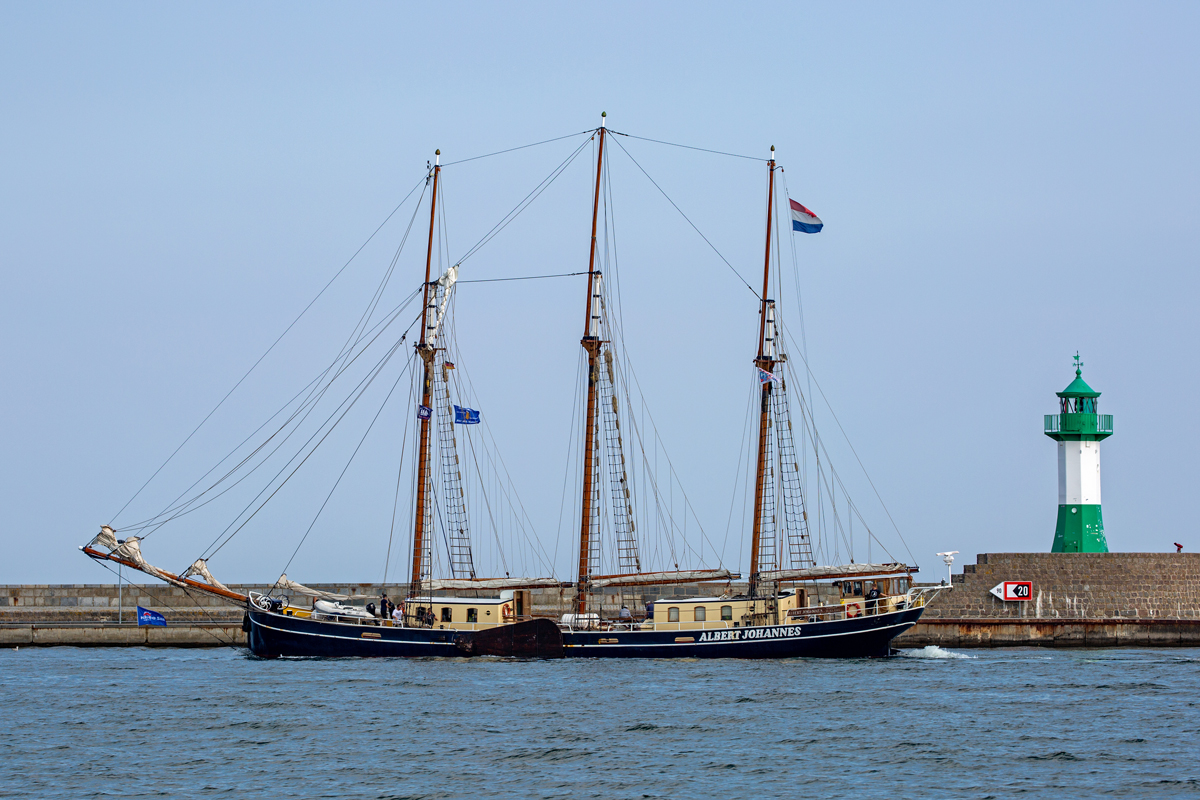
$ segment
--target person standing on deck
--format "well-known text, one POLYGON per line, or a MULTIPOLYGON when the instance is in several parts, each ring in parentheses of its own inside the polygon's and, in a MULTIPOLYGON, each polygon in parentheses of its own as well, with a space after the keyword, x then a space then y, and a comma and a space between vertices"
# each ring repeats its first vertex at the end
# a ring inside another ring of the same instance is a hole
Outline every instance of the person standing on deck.
POLYGON ((878 583, 875 583, 866 597, 867 601, 867 613, 873 615, 878 614, 878 602, 881 595, 879 588, 878 583))

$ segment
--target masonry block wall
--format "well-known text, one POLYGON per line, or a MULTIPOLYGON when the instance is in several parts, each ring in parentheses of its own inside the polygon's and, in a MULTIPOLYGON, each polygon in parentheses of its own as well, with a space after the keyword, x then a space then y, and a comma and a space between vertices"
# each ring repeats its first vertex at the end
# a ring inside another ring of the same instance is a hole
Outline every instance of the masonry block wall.
POLYGON ((953 576, 953 589, 938 596, 927 609, 923 619, 931 621, 941 618, 1113 619, 1200 619, 1200 553, 995 553, 978 555, 976 564, 963 566, 963 574, 953 576), (1032 599, 1027 602, 1004 602, 989 593, 993 586, 1003 581, 1032 581, 1032 599))

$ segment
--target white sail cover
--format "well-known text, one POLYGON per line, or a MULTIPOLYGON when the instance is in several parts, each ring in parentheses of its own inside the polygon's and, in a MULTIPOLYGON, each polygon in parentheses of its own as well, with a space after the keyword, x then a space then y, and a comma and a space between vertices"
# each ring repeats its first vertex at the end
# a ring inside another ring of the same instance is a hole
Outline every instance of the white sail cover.
POLYGON ((444 318, 453 287, 457 279, 459 265, 453 265, 437 280, 436 285, 443 290, 442 300, 437 309, 436 315, 427 332, 427 341, 431 346, 435 341, 444 318))
POLYGON ((497 579, 480 579, 476 580, 462 579, 435 579, 423 582, 422 587, 427 590, 432 591, 440 590, 503 589, 548 587, 558 588, 562 582, 554 578, 499 578, 497 579))
POLYGON ((87 546, 91 547, 98 544, 106 548, 110 553, 118 548, 118 543, 116 539, 114 529, 108 525, 104 525, 99 532, 87 546))
POLYGON ((206 559, 198 559, 184 572, 182 577, 188 577, 196 575, 202 576, 208 584, 214 587, 227 591, 231 591, 214 577, 207 567, 206 559))
POLYGON ((284 572, 275 583, 276 587, 289 591, 296 594, 300 594, 312 597, 336 600, 347 600, 352 599, 350 595, 332 593, 316 590, 291 580, 290 580, 284 572))
POLYGON ((869 576, 912 573, 916 569, 901 563, 879 564, 865 564, 856 564, 821 566, 807 568, 760 572, 758 579, 764 582, 808 580, 865 577, 869 576))
POLYGON ((658 583, 682 583, 696 581, 715 581, 733 579, 733 575, 728 569, 708 569, 706 570, 684 570, 640 573, 616 576, 598 577, 589 581, 589 585, 594 588, 602 588, 610 586, 633 585, 652 585, 658 583))
POLYGON ((186 583, 148 563, 140 552, 140 539, 136 537, 129 537, 115 547, 111 552, 112 556, 131 562, 140 570, 173 585, 184 588, 189 588, 186 583))

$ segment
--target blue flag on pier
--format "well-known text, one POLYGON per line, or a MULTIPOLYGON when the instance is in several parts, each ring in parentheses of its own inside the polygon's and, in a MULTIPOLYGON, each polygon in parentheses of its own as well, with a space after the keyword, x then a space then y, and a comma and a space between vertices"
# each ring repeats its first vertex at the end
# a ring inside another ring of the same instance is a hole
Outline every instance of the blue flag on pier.
POLYGON ((166 626, 166 621, 164 616, 157 612, 137 606, 137 620, 139 626, 166 626))
POLYGON ((480 421, 480 411, 455 405, 454 407, 456 424, 478 424, 480 421))

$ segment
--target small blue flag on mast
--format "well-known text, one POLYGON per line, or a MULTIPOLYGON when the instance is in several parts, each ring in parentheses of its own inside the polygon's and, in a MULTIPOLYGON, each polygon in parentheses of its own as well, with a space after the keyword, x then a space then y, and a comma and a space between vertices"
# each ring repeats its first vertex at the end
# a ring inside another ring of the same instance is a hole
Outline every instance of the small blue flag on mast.
POLYGON ((480 421, 480 411, 455 405, 454 407, 456 424, 478 424, 480 421))

